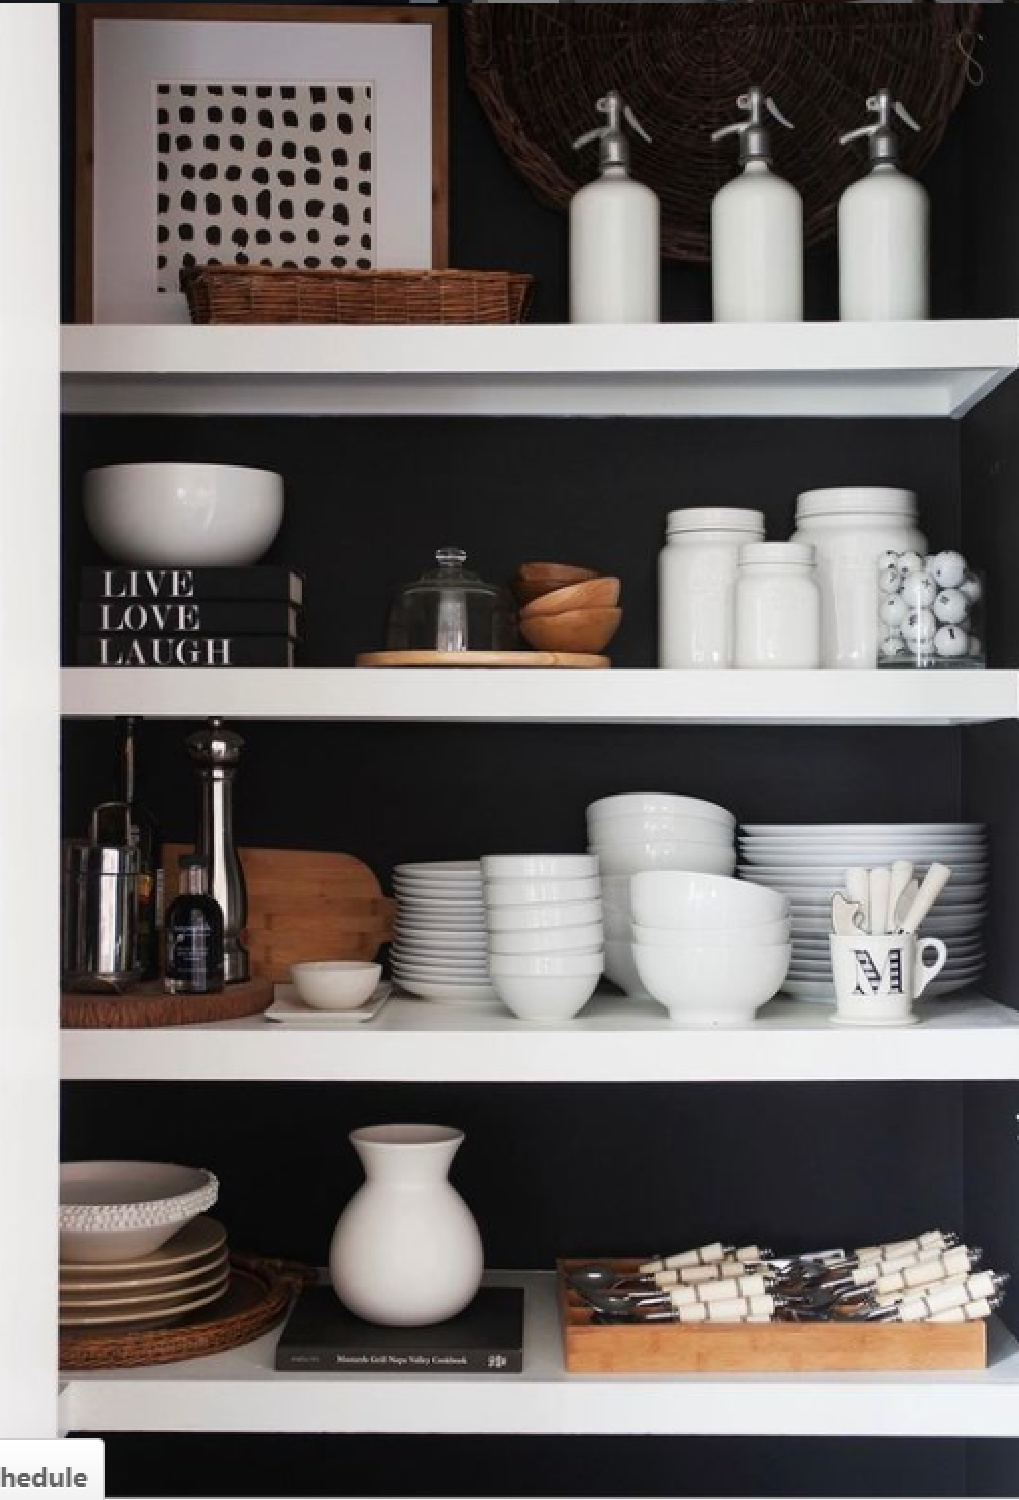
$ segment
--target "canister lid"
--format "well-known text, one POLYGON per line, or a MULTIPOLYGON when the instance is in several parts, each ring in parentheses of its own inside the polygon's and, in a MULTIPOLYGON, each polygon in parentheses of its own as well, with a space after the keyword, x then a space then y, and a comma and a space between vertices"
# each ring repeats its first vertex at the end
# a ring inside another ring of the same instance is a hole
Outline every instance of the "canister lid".
POLYGON ((810 490, 797 496, 796 511, 797 520, 826 515, 880 514, 895 518, 915 519, 917 515, 917 494, 910 489, 875 486, 848 486, 810 490))
POLYGON ((689 532, 717 530, 749 532, 763 537, 765 533, 765 521, 763 513, 758 510, 721 507, 689 508, 669 512, 667 519, 667 535, 689 532))
POLYGON ((124 877, 138 875, 140 868, 140 852, 137 846, 120 846, 73 841, 64 846, 65 870, 73 877, 98 875, 124 877))
POLYGON ((748 544, 740 549, 739 560, 741 566, 758 564, 775 565, 791 565, 813 567, 815 560, 815 548, 811 544, 788 542, 762 542, 748 544))

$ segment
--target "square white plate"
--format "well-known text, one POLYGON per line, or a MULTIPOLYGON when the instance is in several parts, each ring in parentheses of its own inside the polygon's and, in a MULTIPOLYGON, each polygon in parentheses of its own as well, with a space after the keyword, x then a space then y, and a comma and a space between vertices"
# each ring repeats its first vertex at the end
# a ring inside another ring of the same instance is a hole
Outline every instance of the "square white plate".
POLYGON ((274 1001, 264 1013, 266 1020, 277 1023, 294 1026, 338 1025, 342 1026, 361 1023, 373 1019, 380 1011, 392 993, 392 983, 383 980, 366 1003, 356 1009, 347 1011, 331 1011, 315 1009, 297 1000, 294 984, 282 983, 274 984, 274 1001))

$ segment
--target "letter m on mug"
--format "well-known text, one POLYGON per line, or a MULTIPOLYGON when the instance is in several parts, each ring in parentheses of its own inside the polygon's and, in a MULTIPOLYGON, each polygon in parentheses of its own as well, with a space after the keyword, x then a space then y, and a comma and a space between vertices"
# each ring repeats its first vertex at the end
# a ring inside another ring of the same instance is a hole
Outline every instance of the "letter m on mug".
POLYGON ((854 949, 856 963, 856 980, 854 995, 903 995, 903 969, 901 948, 893 948, 885 954, 883 964, 879 964, 872 952, 865 948, 854 949))

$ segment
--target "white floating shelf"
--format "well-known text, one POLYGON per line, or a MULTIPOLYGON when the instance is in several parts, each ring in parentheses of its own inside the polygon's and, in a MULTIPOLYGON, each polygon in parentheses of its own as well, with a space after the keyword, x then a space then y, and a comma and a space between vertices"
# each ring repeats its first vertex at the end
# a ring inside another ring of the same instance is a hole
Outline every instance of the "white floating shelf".
POLYGON ((713 1435, 1006 1438, 1019 1437, 1019 1346, 996 1319, 990 1327, 991 1367, 979 1372, 701 1376, 569 1376, 564 1372, 552 1274, 491 1275, 493 1284, 526 1284, 523 1374, 516 1375, 374 1376, 277 1373, 272 1369, 276 1332, 229 1353, 177 1364, 70 1376, 61 1409, 70 1431, 483 1434, 543 1435, 713 1435))
POLYGON ((779 725, 962 725, 1019 717, 1019 673, 1009 670, 937 671, 728 671, 484 669, 355 669, 351 668, 191 669, 67 668, 62 673, 62 713, 68 717, 103 717, 132 714, 155 718, 199 718, 215 715, 238 719, 779 725))
POLYGON ((559 325, 508 327, 74 326, 63 329, 63 407, 72 413, 385 415, 787 417, 961 417, 1019 366, 1019 322, 996 320, 871 324, 675 324, 602 327, 559 325))
POLYGON ((923 1025, 879 1033, 830 1026, 830 1007, 785 999, 770 1003, 755 1025, 735 1030, 691 1030, 672 1028, 660 1006, 599 994, 578 1020, 552 1027, 523 1024, 501 1009, 468 1009, 394 997, 373 1023, 290 1028, 256 1017, 227 1023, 146 1030, 82 1030, 61 1032, 62 1076, 66 1080, 361 1082, 781 1082, 785 1081, 1019 1080, 1019 1013, 983 999, 953 997, 921 1007, 923 1025))

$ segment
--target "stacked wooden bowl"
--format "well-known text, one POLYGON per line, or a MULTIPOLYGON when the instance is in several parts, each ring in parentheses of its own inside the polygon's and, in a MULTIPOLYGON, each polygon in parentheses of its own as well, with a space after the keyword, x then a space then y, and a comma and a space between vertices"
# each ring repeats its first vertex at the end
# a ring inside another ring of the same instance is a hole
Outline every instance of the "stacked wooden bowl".
POLYGON ((593 570, 566 564, 532 562, 521 564, 511 586, 520 606, 519 630, 529 644, 539 650, 575 653, 601 653, 609 643, 619 627, 622 612, 619 607, 620 581, 616 578, 600 576, 593 570))

